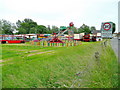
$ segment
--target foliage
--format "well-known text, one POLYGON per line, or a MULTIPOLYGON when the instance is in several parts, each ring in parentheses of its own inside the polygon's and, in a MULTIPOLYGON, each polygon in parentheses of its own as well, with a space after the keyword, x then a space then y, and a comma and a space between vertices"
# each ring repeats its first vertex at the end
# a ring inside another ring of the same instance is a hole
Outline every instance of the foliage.
MULTIPOLYGON (((11 23, 8 21, 4 20, 0 20, 0 33, 7 34, 13 34, 14 29, 16 32, 16 30, 19 31, 15 34, 28 34, 32 33, 37 34, 45 34, 46 33, 47 34, 58 33, 61 28, 56 27, 58 26, 53 25, 51 29, 49 24, 48 27, 47 27, 43 25, 38 25, 37 22, 36 22, 31 19, 27 18, 26 17, 23 21, 19 20, 16 22, 16 26, 12 23, 11 23)), ((94 29, 96 28, 94 27, 88 28, 90 27, 84 24, 79 28, 77 30, 77 27, 73 26, 72 29, 74 33, 89 33, 94 29)), ((66 33, 67 35, 67 32, 66 33)))
POLYGON ((37 33, 43 34, 47 32, 47 28, 43 25, 38 25, 37 28, 37 33))
MULTIPOLYGON (((53 25, 51 29, 49 24, 48 27, 47 27, 43 25, 38 25, 37 22, 33 21, 32 19, 26 18, 22 21, 18 20, 16 23, 16 27, 15 24, 10 22, 6 20, 0 20, 0 34, 13 34, 14 29, 15 30, 18 30, 18 33, 16 34, 28 34, 32 33, 39 34, 46 34, 44 33, 49 34, 60 32, 59 31, 61 28, 62 27, 58 28, 57 26, 53 25)), ((79 27, 81 28, 78 28, 74 26, 72 28, 73 32, 76 33, 87 33, 85 34, 90 33, 95 30, 96 30, 95 26, 91 26, 91 27, 87 25, 83 24, 83 25, 79 27)), ((113 23, 113 29, 112 33, 114 33, 116 28, 115 27, 115 23, 113 23)), ((66 33, 67 35, 67 32, 66 33)))
POLYGON ((96 30, 95 26, 93 26, 90 28, 91 32, 96 30))
POLYGON ((13 34, 13 32, 15 29, 16 28, 14 24, 6 20, 2 19, 1 21, 0 19, 0 33, 5 34, 13 34))
POLYGON ((47 32, 46 30, 46 34, 52 34, 53 33, 51 27, 50 29, 50 25, 49 24, 47 28, 46 26, 47 32))
POLYGON ((2 29, 3 31, 2 26, 2 21, 0 19, 0 34, 2 34, 2 29))
POLYGON ((77 27, 72 26, 74 27, 70 28, 72 29, 74 33, 79 33, 77 27))
POLYGON ((56 26, 52 26, 52 32, 55 33, 59 31, 59 28, 56 26))
POLYGON ((37 23, 35 22, 31 19, 25 19, 22 21, 18 20, 16 23, 17 27, 17 29, 19 32, 17 33, 21 34, 25 34, 34 33, 36 32, 37 23))
POLYGON ((79 34, 80 33, 91 33, 90 27, 84 24, 78 29, 79 34))
POLYGON ((16 22, 18 28, 17 29, 19 32, 19 34, 28 34, 32 33, 37 34, 43 34, 48 33, 48 29, 49 29, 51 28, 47 28, 43 25, 36 25, 38 24, 31 19, 25 19, 22 21, 18 20, 18 22, 16 22))

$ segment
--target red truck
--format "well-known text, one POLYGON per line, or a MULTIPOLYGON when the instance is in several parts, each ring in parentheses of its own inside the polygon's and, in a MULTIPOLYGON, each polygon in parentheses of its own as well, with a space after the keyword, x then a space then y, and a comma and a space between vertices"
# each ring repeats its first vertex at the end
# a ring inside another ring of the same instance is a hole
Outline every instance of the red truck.
POLYGON ((90 37, 90 36, 91 35, 87 34, 83 36, 83 41, 88 42, 91 40, 90 37))

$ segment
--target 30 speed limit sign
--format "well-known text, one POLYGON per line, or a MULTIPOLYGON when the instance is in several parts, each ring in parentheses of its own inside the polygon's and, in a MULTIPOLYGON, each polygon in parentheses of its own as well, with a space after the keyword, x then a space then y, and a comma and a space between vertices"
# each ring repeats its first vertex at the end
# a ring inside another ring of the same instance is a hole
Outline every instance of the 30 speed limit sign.
POLYGON ((109 23, 104 23, 103 25, 103 29, 107 31, 111 29, 111 24, 109 23))
POLYGON ((114 23, 110 22, 104 22, 103 24, 102 22, 101 30, 101 34, 102 38, 112 38, 112 24, 114 23))

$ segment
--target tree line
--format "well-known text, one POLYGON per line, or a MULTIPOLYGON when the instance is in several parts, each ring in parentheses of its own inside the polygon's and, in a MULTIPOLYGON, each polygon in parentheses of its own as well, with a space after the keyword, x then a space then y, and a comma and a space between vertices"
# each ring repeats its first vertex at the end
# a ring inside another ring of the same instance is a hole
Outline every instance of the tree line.
MULTIPOLYGON (((15 23, 11 23, 10 21, 4 20, 5 19, 0 20, 0 34, 34 34, 32 33, 37 34, 50 34, 55 33, 60 31, 60 28, 56 26, 49 27, 51 26, 48 25, 47 27, 43 25, 38 25, 37 22, 36 22, 31 19, 27 18, 26 17, 23 21, 19 20, 15 23)), ((90 33, 94 30, 95 30, 97 29, 93 26, 91 27, 87 25, 84 24, 78 28, 74 26, 72 29, 74 32, 75 33, 90 33)))

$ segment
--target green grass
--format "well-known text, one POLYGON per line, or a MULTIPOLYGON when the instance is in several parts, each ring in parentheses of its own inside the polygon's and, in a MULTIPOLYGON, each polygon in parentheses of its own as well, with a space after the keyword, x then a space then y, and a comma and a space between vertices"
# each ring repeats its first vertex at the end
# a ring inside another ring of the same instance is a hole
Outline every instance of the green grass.
MULTIPOLYGON (((2 67, 0 65, 0 89, 2 89, 2 67)), ((2 47, 0 45, 0 60, 2 60, 2 47)))
POLYGON ((27 44, 23 45, 2 45, 2 57, 3 63, 2 61, 3 66, 2 67, 2 84, 3 88, 87 88, 85 87, 92 88, 114 88, 118 87, 118 79, 117 75, 118 71, 117 59, 110 45, 106 47, 101 45, 101 42, 90 42, 88 43, 84 42, 83 44, 79 46, 65 47, 45 47, 35 46, 27 44), (94 53, 96 52, 100 52, 100 56, 99 60, 95 60, 94 53), (31 55, 31 56, 28 55, 32 54, 31 55), (49 51, 51 52, 46 52, 49 51))

